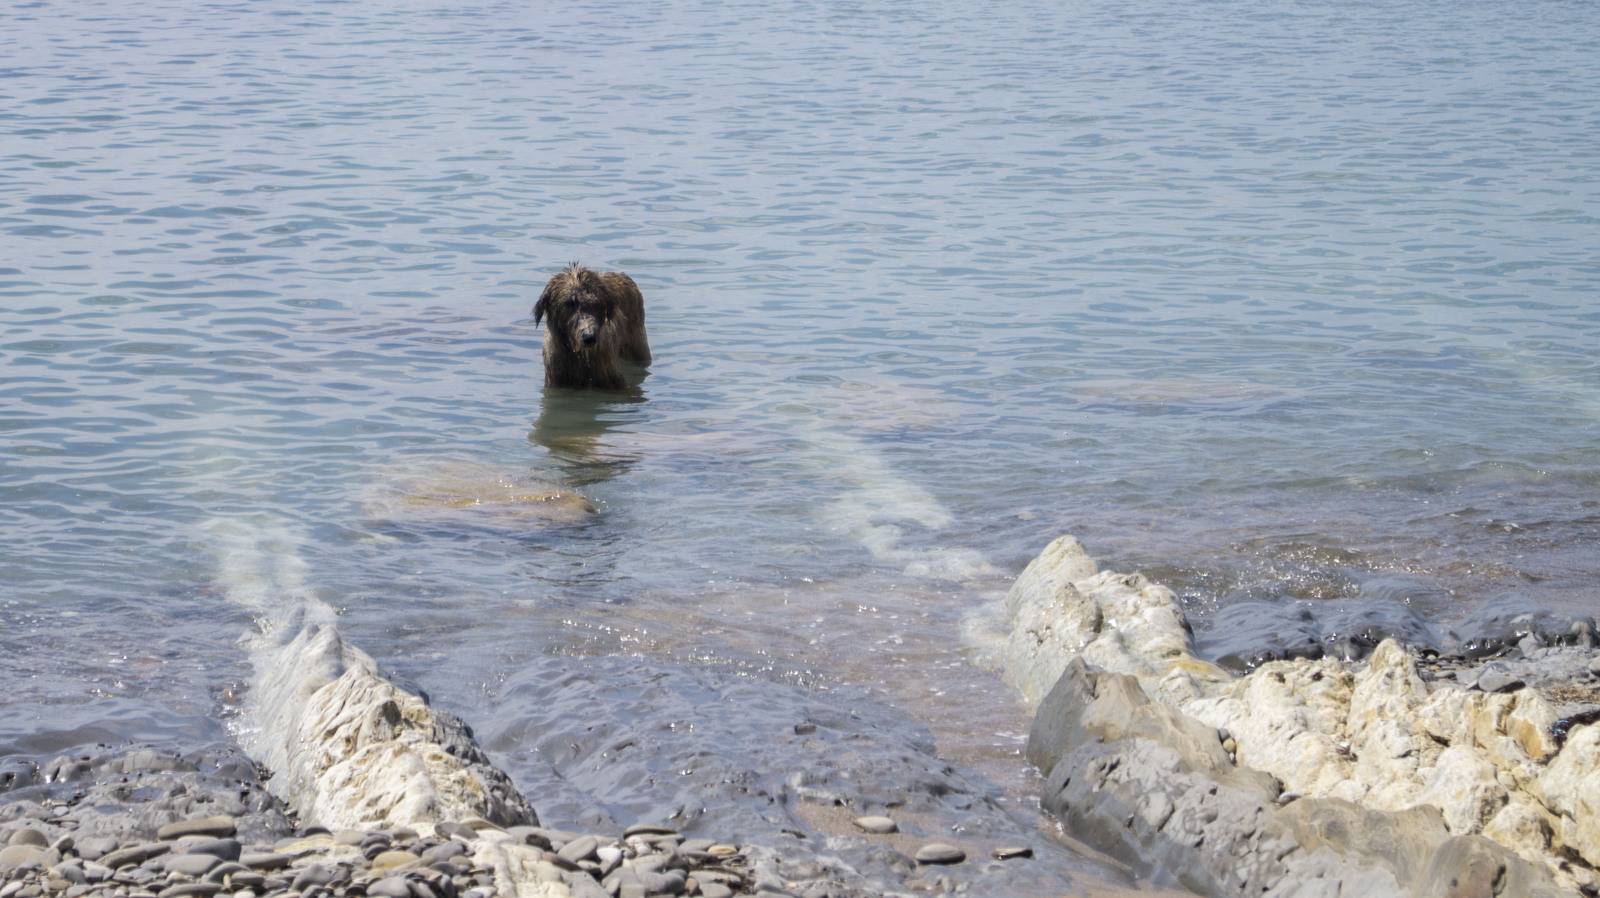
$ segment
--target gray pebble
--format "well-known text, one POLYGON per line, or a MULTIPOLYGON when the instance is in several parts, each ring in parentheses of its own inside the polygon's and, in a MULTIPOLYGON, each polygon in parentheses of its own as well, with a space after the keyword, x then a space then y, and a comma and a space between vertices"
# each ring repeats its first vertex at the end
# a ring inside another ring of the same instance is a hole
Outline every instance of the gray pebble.
POLYGON ((167 873, 176 873, 193 877, 200 877, 207 873, 213 868, 222 863, 222 859, 214 855, 201 853, 203 854, 190 854, 170 855, 165 858, 163 866, 167 873))
POLYGON ((280 869, 289 865, 292 859, 288 854, 250 852, 241 854, 239 862, 256 870, 269 871, 280 869))
POLYGON ((211 869, 203 877, 208 881, 222 883, 225 877, 235 877, 239 875, 246 875, 254 877, 264 882, 265 877, 253 871, 248 867, 236 862, 224 861, 211 869))
POLYGON ((466 846, 460 842, 452 840, 431 847, 423 851, 420 856, 424 864, 431 864, 438 861, 446 861, 465 854, 468 850, 466 846))
POLYGON ((242 872, 235 872, 228 874, 227 880, 230 886, 237 889, 249 888, 253 889, 262 888, 268 879, 263 874, 247 870, 242 872))
POLYGON ((637 836, 669 836, 678 834, 677 830, 668 826, 639 823, 628 827, 623 834, 625 839, 637 836))
POLYGON ((558 857, 573 863, 594 858, 599 845, 599 840, 592 836, 583 836, 565 844, 557 853, 558 857))
POLYGON ((209 898, 221 890, 220 884, 215 883, 196 882, 176 884, 164 889, 157 894, 157 898, 209 898))
POLYGON ((161 827, 156 834, 159 841, 172 841, 187 835, 200 835, 220 838, 235 835, 235 824, 233 818, 228 816, 214 816, 177 822, 161 827))
POLYGON ((49 846, 49 841, 43 833, 31 828, 22 828, 12 833, 8 841, 8 845, 29 845, 43 849, 49 846))
POLYGON ((686 880, 686 873, 682 870, 669 870, 665 872, 646 872, 640 874, 639 881, 644 887, 647 895, 657 895, 661 894, 674 895, 680 894, 685 890, 686 880))
POLYGON ((390 876, 370 884, 367 888, 368 896, 379 896, 379 898, 411 898, 411 890, 404 876, 390 876))
POLYGON ((111 869, 121 868, 130 864, 139 864, 172 851, 173 847, 165 842, 144 842, 140 844, 118 849, 108 855, 101 855, 100 861, 111 869))
POLYGON ((957 864, 963 862, 966 858, 965 852, 954 846, 942 843, 931 843, 922 847, 916 852, 915 859, 919 864, 957 864))
POLYGON ((734 894, 733 890, 724 884, 712 882, 701 882, 699 885, 699 893, 702 898, 731 898, 734 894))
POLYGON ((404 850, 385 850, 370 858, 371 867, 374 872, 385 872, 398 871, 412 868, 421 864, 421 858, 412 852, 404 850))
POLYGON ((116 850, 118 842, 114 837, 103 836, 101 837, 90 837, 79 840, 77 847, 78 855, 88 860, 98 860, 104 856, 116 850))
POLYGON ((338 871, 317 863, 310 863, 299 872, 290 885, 290 889, 303 892, 309 887, 328 884, 338 878, 338 871))
POLYGON ((1030 858, 1034 855, 1031 848, 1023 846, 1002 846, 994 849, 991 853, 994 858, 998 860, 1007 860, 1021 858, 1030 858))
POLYGON ((1487 693, 1493 693, 1508 692, 1525 687, 1524 681, 1504 671, 1492 668, 1482 671, 1477 680, 1477 687, 1487 693))
POLYGON ((865 833, 872 834, 891 834, 899 831, 896 822, 891 818, 884 816, 863 816, 855 819, 854 824, 865 833))
POLYGON ((238 861, 241 856, 242 850, 241 844, 238 840, 230 838, 196 841, 183 846, 187 854, 202 854, 211 855, 226 861, 238 861))
POLYGON ((73 861, 65 861, 52 867, 50 873, 54 876, 77 885, 82 885, 88 882, 87 877, 80 863, 73 861))
POLYGON ((666 868, 672 858, 669 854, 653 853, 637 857, 630 861, 629 865, 636 874, 642 874, 648 872, 656 872, 666 868))

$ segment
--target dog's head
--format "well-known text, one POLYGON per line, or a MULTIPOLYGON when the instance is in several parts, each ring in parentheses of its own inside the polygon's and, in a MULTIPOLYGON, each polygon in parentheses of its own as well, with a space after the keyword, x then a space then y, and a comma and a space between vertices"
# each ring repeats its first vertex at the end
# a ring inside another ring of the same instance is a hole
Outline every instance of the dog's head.
POLYGON ((618 314, 618 304, 598 273, 573 262, 568 268, 550 279, 533 310, 536 325, 548 314, 550 332, 568 351, 579 352, 594 347, 603 337, 607 327, 618 314))

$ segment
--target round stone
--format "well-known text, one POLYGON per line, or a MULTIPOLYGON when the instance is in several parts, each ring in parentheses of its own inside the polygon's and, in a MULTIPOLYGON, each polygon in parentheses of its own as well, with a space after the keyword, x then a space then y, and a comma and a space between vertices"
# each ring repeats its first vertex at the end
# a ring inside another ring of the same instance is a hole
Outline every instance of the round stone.
POLYGON ((34 846, 40 848, 45 848, 49 846, 49 841, 45 835, 31 828, 22 828, 12 834, 8 841, 8 845, 19 845, 34 846))
POLYGON ((854 819, 855 825, 864 832, 879 835, 896 833, 898 829, 896 822, 887 816, 864 816, 854 819))
POLYGON ((1007 860, 1021 858, 1032 858, 1033 852, 1031 848, 1023 846, 1003 846, 995 848, 992 852, 992 857, 998 860, 1007 860))
POLYGON ((919 864, 958 864, 967 859, 964 851, 957 847, 942 843, 931 843, 922 847, 916 852, 915 859, 919 864))
POLYGON ((592 836, 582 836, 564 845, 556 854, 563 859, 573 863, 594 858, 599 845, 599 840, 592 836))
POLYGON ((709 882, 699 883, 699 893, 702 898, 731 898, 734 894, 731 888, 721 883, 709 882))

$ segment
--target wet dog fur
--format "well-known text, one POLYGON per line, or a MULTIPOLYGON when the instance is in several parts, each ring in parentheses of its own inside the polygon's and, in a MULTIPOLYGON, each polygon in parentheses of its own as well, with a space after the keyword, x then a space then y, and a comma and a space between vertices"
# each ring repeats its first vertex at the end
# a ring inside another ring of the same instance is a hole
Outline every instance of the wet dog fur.
POLYGON ((622 390, 629 386, 618 361, 624 359, 646 367, 652 362, 645 329, 642 294, 633 280, 621 272, 596 272, 575 262, 550 279, 533 309, 535 324, 547 318, 547 331, 543 351, 546 387, 622 390))

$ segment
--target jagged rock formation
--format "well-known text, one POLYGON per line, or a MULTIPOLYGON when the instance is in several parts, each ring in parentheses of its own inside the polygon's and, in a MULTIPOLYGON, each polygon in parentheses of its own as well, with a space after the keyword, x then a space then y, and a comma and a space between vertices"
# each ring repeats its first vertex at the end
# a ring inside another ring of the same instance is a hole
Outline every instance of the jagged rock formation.
POLYGON ((253 697, 259 732, 250 748, 253 757, 274 772, 267 787, 301 817, 332 829, 408 828, 430 834, 434 823, 480 817, 502 827, 538 823, 535 811, 505 773, 494 767, 474 742, 468 726, 383 678, 371 657, 343 641, 334 627, 311 625, 300 630, 259 672, 253 697))
MULTIPOLYGON (((1100 572, 1072 537, 1056 539, 1021 575, 1005 601, 1012 624, 1007 652, 1008 676, 1027 702, 1038 709, 1028 755, 1048 777, 1044 801, 1074 833, 1151 875, 1211 895, 1402 894, 1477 894, 1466 887, 1482 883, 1486 895, 1543 895, 1596 887, 1593 865, 1600 864, 1600 725, 1591 724, 1597 706, 1571 703, 1571 689, 1540 689, 1507 675, 1490 691, 1474 687, 1484 671, 1436 669, 1394 640, 1381 641, 1364 664, 1333 658, 1269 661, 1241 677, 1197 656, 1189 628, 1173 592, 1140 576, 1100 572)), ((1562 622, 1560 632, 1527 644, 1553 682, 1589 679, 1590 648, 1541 648, 1546 643, 1592 641, 1592 630, 1562 622)))

